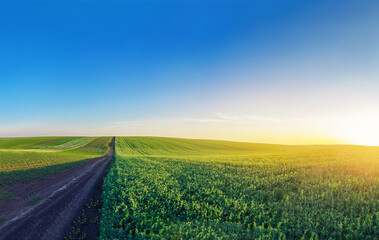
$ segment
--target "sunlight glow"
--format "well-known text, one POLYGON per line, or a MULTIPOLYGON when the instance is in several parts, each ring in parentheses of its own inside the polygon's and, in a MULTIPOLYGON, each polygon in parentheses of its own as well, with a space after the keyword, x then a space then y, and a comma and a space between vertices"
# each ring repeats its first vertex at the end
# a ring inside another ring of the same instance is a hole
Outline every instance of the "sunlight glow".
POLYGON ((342 125, 343 135, 347 142, 353 144, 373 146, 379 146, 379 112, 375 112, 373 111, 369 112, 365 111, 367 112, 362 112, 354 115, 346 119, 342 125))

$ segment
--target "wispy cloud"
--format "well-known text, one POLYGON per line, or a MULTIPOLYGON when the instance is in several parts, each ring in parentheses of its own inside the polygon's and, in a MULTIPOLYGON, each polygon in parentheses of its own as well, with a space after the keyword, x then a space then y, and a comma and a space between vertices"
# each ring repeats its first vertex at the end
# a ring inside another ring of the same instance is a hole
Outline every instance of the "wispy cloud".
POLYGON ((219 118, 222 119, 230 121, 236 121, 240 122, 253 121, 272 122, 276 122, 275 123, 284 121, 284 119, 279 119, 265 116, 253 115, 227 115, 219 112, 217 113, 216 113, 219 118))
POLYGON ((286 121, 285 119, 280 119, 269 117, 264 116, 246 115, 228 115, 220 112, 216 112, 215 117, 203 118, 198 118, 178 117, 158 119, 148 119, 134 120, 122 121, 114 122, 114 125, 139 125, 148 124, 171 123, 186 123, 184 122, 193 123, 242 123, 257 122, 261 122, 278 123, 286 121))
POLYGON ((177 117, 173 117, 175 118, 155 119, 146 119, 140 120, 122 121, 116 122, 113 124, 118 125, 137 125, 144 124, 161 123, 165 123, 184 122, 188 122, 207 123, 215 123, 226 122, 226 120, 219 118, 191 118, 177 117))
POLYGON ((239 116, 233 116, 227 115, 223 113, 217 112, 216 115, 221 119, 229 121, 240 121, 241 119, 241 117, 239 116))

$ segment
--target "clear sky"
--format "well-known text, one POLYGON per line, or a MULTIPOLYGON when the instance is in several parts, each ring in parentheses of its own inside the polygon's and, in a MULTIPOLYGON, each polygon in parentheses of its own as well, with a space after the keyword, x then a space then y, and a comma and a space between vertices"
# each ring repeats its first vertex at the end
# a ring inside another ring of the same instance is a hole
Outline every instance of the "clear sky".
POLYGON ((69 0, 23 1, 0 2, 0 136, 83 135, 145 135, 216 139, 293 144, 345 143, 379 145, 379 1, 320 0, 314 1, 276 1, 268 0, 250 1, 226 0, 98 1, 69 0))

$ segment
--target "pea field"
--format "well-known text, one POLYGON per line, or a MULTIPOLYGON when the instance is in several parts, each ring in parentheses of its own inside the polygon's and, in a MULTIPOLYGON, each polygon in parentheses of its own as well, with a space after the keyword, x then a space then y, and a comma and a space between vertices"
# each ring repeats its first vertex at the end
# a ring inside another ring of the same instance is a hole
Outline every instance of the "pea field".
POLYGON ((28 138, 0 138, 0 186, 8 186, 20 182, 28 183, 34 180, 46 176, 53 175, 62 170, 76 167, 94 158, 104 156, 109 150, 109 144, 112 137, 32 137, 28 138))
POLYGON ((148 137, 116 137, 115 160, 104 181, 100 239, 305 239, 379 239, 379 147, 351 146, 292 146, 200 140, 148 137))

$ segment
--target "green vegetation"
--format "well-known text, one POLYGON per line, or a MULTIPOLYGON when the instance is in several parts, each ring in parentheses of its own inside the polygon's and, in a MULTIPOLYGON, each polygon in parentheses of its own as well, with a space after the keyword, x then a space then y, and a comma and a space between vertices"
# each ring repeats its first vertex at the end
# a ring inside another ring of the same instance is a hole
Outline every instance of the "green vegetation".
POLYGON ((115 163, 104 181, 103 203, 100 239, 152 238, 157 239, 375 239, 379 234, 379 148, 358 146, 291 146, 256 144, 216 141, 163 138, 128 137, 116 139, 115 163))
POLYGON ((84 137, 82 138, 74 139, 70 141, 68 141, 58 145, 50 145, 43 148, 44 149, 57 150, 59 151, 68 150, 81 147, 89 143, 95 139, 97 139, 94 137, 84 137))
POLYGON ((28 205, 34 205, 39 201, 43 199, 41 196, 39 196, 35 198, 29 201, 28 200, 28 205))
MULTIPOLYGON (((64 239, 67 240, 77 240, 92 239, 87 234, 85 230, 88 230, 85 228, 89 228, 92 225, 98 229, 98 226, 100 221, 101 203, 99 200, 95 200, 91 199, 91 201, 85 205, 82 211, 82 213, 77 219, 77 220, 72 223, 72 229, 64 239)), ((88 229, 92 231, 94 230, 92 229, 88 229)))
POLYGON ((83 154, 89 154, 102 156, 109 152, 110 148, 109 145, 112 139, 111 137, 97 137, 99 138, 95 138, 90 144, 87 144, 78 148, 73 149, 68 152, 68 153, 83 154))
POLYGON ((42 177, 54 174, 62 170, 76 167, 87 162, 94 158, 104 156, 109 150, 109 144, 112 137, 100 137, 96 138, 76 137, 74 138, 60 137, 48 138, 45 137, 41 138, 6 138, 0 139, 0 146, 4 147, 0 151, 0 186, 11 185, 17 182, 29 182, 42 177), (57 145, 58 142, 62 144, 57 145))
POLYGON ((24 137, 22 138, 0 138, 0 149, 30 149, 58 145, 78 138, 80 137, 24 137))
POLYGON ((0 200, 4 199, 9 200, 13 197, 14 194, 11 192, 4 190, 0 190, 0 200))

